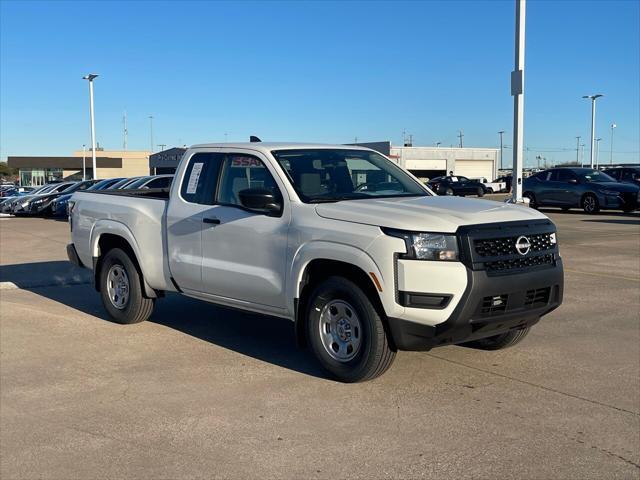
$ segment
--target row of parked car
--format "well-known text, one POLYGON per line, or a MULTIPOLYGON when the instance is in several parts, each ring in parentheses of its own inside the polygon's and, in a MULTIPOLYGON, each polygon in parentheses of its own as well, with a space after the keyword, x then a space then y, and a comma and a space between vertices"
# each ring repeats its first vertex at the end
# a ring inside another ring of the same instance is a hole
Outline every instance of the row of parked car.
POLYGON ((168 188, 171 184, 174 175, 155 175, 125 178, 115 178, 99 180, 69 181, 48 184, 30 191, 20 191, 16 188, 12 195, 0 198, 0 212, 20 216, 47 216, 62 217, 67 215, 67 209, 68 201, 75 192, 82 191, 121 190, 139 190, 168 188))

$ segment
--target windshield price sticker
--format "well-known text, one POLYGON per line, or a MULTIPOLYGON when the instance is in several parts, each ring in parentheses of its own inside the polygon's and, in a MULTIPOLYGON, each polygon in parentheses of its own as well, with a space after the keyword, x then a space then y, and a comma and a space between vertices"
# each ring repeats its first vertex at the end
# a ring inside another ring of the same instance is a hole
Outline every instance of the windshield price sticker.
POLYGON ((193 167, 191 171, 187 187, 186 194, 195 194, 197 189, 199 179, 204 163, 194 163, 193 167))

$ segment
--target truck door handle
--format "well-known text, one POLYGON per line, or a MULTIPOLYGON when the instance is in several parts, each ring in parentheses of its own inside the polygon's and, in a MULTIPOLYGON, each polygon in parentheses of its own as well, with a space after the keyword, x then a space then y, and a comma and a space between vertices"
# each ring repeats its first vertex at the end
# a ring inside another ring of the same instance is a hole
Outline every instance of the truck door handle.
POLYGON ((218 225, 221 223, 219 219, 215 217, 204 217, 203 219, 203 223, 218 225))

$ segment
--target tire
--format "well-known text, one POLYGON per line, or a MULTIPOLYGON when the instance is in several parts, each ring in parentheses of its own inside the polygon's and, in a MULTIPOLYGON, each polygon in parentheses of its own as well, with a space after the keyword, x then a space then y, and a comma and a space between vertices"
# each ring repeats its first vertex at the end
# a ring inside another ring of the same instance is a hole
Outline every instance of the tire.
POLYGON ((590 193, 586 193, 582 199, 581 204, 584 212, 588 214, 595 214, 599 212, 600 208, 598 200, 596 196, 590 193))
POLYGON ((523 328, 525 329, 512 330, 505 333, 465 343, 461 345, 469 347, 485 350, 498 350, 507 348, 515 345, 522 341, 529 332, 530 328, 523 328))
POLYGON ((453 196, 454 194, 454 190, 451 188, 447 188, 445 191, 445 195, 449 196, 453 196))
POLYGON ((478 187, 477 192, 477 196, 479 197, 483 197, 485 195, 485 191, 483 187, 478 187))
POLYGON ((143 296, 141 274, 127 253, 121 249, 115 248, 108 251, 101 263, 99 283, 102 302, 109 315, 119 324, 132 324, 144 321, 150 317, 154 307, 154 300, 143 296))
POLYGON ((494 193, 493 188, 489 187, 488 189, 487 187, 487 193, 492 194, 494 193))
POLYGON ((333 276, 316 286, 309 299, 306 310, 307 341, 320 364, 337 379, 343 382, 352 383, 370 380, 383 374, 393 363, 396 353, 389 343, 380 315, 364 292, 354 283, 342 277, 333 276))
POLYGON ((528 198, 529 200, 529 204, 530 208, 537 209, 539 208, 537 202, 536 204, 536 199, 534 194, 530 192, 525 192, 523 195, 524 198, 528 198))

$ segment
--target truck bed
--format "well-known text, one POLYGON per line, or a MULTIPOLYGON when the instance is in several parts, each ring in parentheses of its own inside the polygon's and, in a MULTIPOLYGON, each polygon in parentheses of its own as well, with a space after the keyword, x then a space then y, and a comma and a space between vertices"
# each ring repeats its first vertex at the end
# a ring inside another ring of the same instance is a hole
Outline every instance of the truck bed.
POLYGON ((72 200, 75 200, 74 212, 79 220, 72 224, 72 236, 80 259, 85 266, 91 268, 94 259, 98 254, 99 239, 102 235, 109 234, 118 235, 126 239, 136 253, 147 282, 151 287, 160 290, 174 290, 170 277, 166 252, 166 236, 164 228, 164 221, 169 193, 169 189, 145 189, 139 190, 80 192, 74 194, 72 200))

